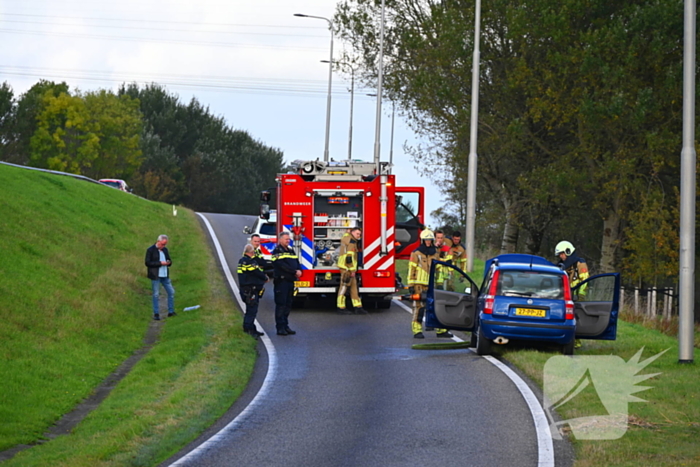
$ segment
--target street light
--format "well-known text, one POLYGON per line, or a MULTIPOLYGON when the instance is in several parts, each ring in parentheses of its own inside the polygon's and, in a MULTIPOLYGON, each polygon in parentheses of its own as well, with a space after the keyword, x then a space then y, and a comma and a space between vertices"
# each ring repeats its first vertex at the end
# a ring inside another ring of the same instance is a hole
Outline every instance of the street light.
POLYGON ((297 13, 293 16, 325 20, 329 26, 329 30, 331 34, 330 47, 329 72, 328 87, 326 121, 325 145, 324 154, 324 161, 329 162, 329 144, 330 126, 331 104, 332 67, 333 65, 333 30, 332 23, 328 18, 297 13))
MULTIPOLYGON (((394 133, 395 111, 395 101, 392 100, 392 109, 391 128, 390 145, 389 166, 390 172, 393 165, 393 149, 394 133)), ((376 97, 378 95, 374 93, 370 93, 366 96, 372 97, 376 97)))
MULTIPOLYGON (((352 160, 352 146, 353 124, 353 118, 354 96, 354 78, 355 68, 350 65, 348 65, 351 71, 351 95, 350 112, 349 131, 348 154, 348 160, 352 160)), ((327 60, 321 60, 321 62, 326 63, 331 63, 327 60)), ((347 64, 347 62, 341 62, 341 64, 347 64)))

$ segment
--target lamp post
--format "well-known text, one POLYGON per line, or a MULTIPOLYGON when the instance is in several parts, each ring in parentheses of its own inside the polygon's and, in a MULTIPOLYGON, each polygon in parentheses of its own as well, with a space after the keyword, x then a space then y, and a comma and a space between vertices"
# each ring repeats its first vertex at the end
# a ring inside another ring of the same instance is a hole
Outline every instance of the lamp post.
MULTIPOLYGON (((354 78, 355 68, 345 62, 340 62, 341 64, 348 65, 350 69, 351 73, 351 87, 350 91, 351 95, 350 109, 349 130, 348 155, 348 160, 352 160, 352 147, 353 125, 353 118, 354 96, 354 78)), ((329 60, 320 60, 324 63, 329 63, 329 60)))
POLYGON ((328 88, 327 101, 326 124, 325 140, 324 159, 325 163, 329 161, 329 144, 330 126, 331 104, 332 67, 333 65, 333 26, 330 19, 323 17, 297 13, 293 16, 325 20, 329 26, 329 30, 331 34, 330 47, 329 69, 328 88))
MULTIPOLYGON (((390 145, 389 166, 390 170, 393 165, 393 147, 394 133, 395 111, 395 103, 392 99, 392 107, 391 130, 390 145)), ((370 93, 366 96, 372 97, 376 97, 378 95, 375 93, 370 93)))

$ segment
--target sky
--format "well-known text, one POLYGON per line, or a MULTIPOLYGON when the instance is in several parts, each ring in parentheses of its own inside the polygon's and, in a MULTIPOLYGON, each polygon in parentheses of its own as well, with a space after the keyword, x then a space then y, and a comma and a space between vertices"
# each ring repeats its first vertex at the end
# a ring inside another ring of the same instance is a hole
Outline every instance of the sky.
MULTIPOLYGON (((36 0, 0 0, 0 82, 7 81, 18 96, 41 79, 67 82, 73 90, 116 89, 123 82, 160 83, 186 103, 194 97, 214 114, 222 116, 231 127, 249 132, 252 137, 283 152, 285 161, 323 159, 325 143, 328 84, 328 64, 320 62, 330 57, 330 34, 327 21, 319 19, 294 17, 295 12, 332 19, 337 2, 333 0, 36 0)), ((399 186, 422 186, 426 188, 426 213, 441 206, 442 196, 430 180, 418 174, 403 146, 420 143, 397 109, 395 116, 393 150, 394 172, 399 186)), ((329 157, 336 160, 348 159, 350 124, 350 78, 334 71, 332 79, 329 157)), ((376 115, 376 98, 367 96, 377 89, 356 89, 353 102, 352 158, 370 161, 374 158, 376 115)), ((381 123, 381 161, 388 161, 391 148, 391 103, 384 101, 381 123)), ((334 59, 339 59, 345 46, 337 37, 334 43, 334 59)))

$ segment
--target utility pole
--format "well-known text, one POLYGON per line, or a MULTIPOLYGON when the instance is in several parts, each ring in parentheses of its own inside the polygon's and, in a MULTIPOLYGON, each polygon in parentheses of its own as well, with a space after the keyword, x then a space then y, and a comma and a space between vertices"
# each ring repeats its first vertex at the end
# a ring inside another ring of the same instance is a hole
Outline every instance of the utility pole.
POLYGON ((679 363, 692 363, 694 358, 694 315, 695 245, 696 171, 695 128, 695 90, 696 0, 685 0, 684 23, 683 114, 683 144, 681 156, 681 193, 680 216, 679 301, 679 363))

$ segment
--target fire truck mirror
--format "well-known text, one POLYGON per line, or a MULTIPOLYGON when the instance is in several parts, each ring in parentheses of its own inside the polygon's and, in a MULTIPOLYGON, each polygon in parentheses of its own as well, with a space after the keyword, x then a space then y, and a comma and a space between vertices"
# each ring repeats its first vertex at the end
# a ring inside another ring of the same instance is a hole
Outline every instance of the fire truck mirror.
POLYGON ((269 203, 271 196, 271 192, 268 190, 263 190, 265 191, 261 191, 260 197, 260 201, 263 203, 269 203))
POLYGON ((268 204, 261 204, 260 209, 260 217, 264 219, 269 220, 270 216, 270 208, 268 204))

